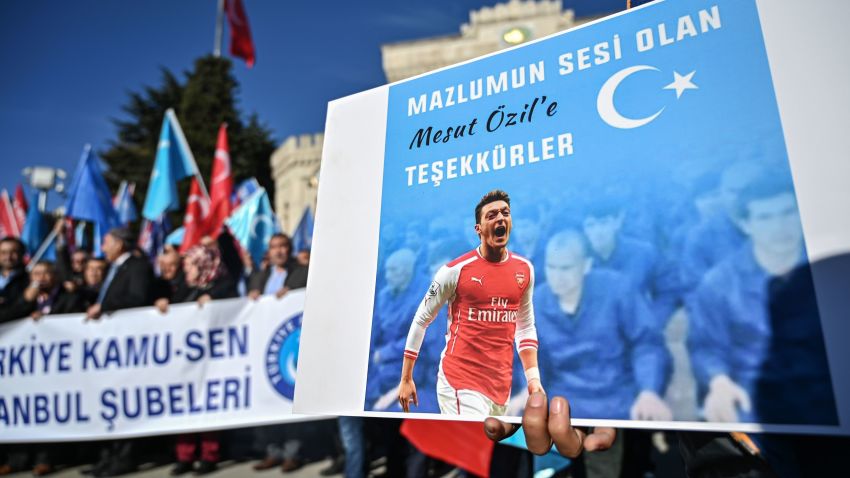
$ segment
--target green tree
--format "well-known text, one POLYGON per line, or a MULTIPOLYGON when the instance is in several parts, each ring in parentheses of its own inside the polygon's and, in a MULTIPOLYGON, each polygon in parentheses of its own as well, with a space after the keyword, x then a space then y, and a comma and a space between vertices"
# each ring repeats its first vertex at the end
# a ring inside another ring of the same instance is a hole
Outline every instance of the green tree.
MULTIPOLYGON (((143 87, 143 92, 130 92, 128 103, 121 108, 129 119, 113 119, 117 129, 117 137, 101 155, 109 167, 108 179, 114 188, 121 179, 137 182, 137 207, 143 203, 155 157, 161 127, 165 112, 169 107, 174 109, 205 182, 209 187, 209 182, 219 126, 225 121, 228 125, 228 139, 230 150, 232 172, 235 184, 254 175, 272 196, 274 192, 270 168, 270 158, 276 144, 269 129, 253 113, 245 124, 236 105, 239 85, 232 73, 232 63, 229 59, 206 56, 196 60, 192 71, 184 73, 185 81, 181 83, 174 74, 163 68, 161 85, 143 87)), ((190 181, 186 179, 180 185, 181 198, 186 198, 190 181)), ((171 215, 172 223, 176 225, 182 223, 182 210, 171 215)))

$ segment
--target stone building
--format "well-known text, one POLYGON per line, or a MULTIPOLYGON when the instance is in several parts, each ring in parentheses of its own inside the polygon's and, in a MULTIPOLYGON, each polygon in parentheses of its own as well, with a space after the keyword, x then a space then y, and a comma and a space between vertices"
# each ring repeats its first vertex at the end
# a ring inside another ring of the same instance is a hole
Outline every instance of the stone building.
MULTIPOLYGON (((510 1, 470 12, 469 22, 461 25, 459 34, 388 44, 381 47, 383 69, 388 82, 397 81, 477 57, 574 27, 591 20, 596 17, 576 19, 572 10, 563 8, 561 0, 546 0, 536 1, 508 0, 510 1)), ((271 157, 271 165, 275 183, 275 209, 284 231, 292 234, 306 206, 315 207, 323 137, 322 133, 288 137, 271 157)))

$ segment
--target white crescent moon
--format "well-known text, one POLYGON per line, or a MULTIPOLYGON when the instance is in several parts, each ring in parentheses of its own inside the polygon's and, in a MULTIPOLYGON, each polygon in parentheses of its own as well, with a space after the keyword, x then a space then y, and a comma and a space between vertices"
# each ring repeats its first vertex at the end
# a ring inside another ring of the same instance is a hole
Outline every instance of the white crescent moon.
POLYGON ((613 98, 617 88, 621 82, 634 73, 646 70, 660 71, 657 68, 646 65, 637 65, 620 70, 609 78, 603 85, 599 92, 597 99, 597 109, 601 119, 611 126, 622 129, 633 129, 644 125, 652 121, 661 114, 664 108, 662 108, 654 114, 648 117, 637 119, 633 119, 622 116, 615 108, 613 98))
POLYGON ((262 214, 255 217, 251 225, 251 237, 257 237, 256 231, 256 227, 258 223, 262 222, 268 225, 269 229, 274 229, 274 223, 268 215, 262 214))

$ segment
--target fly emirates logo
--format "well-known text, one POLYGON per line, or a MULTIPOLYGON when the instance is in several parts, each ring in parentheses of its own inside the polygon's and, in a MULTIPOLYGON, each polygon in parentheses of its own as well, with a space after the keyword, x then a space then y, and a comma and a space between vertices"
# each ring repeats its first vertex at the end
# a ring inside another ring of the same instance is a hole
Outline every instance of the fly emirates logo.
POLYGON ((517 310, 508 310, 509 301, 505 298, 499 297, 491 297, 490 308, 484 309, 477 309, 473 307, 469 307, 467 319, 471 321, 508 323, 509 322, 516 322, 517 318, 517 310))

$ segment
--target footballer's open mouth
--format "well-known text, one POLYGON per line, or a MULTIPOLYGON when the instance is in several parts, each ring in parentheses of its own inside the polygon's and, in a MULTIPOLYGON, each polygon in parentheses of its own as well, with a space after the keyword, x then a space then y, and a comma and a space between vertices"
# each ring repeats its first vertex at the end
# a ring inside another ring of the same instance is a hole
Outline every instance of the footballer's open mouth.
POLYGON ((497 226, 494 231, 495 236, 500 238, 505 236, 507 234, 507 230, 506 226, 502 225, 501 226, 497 226))

